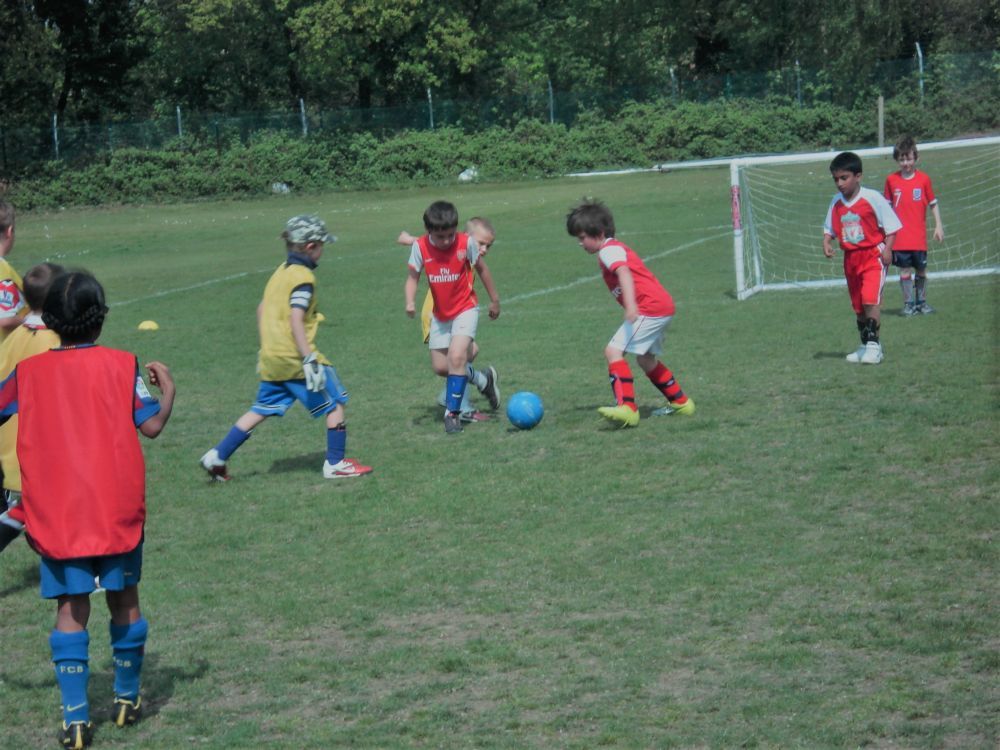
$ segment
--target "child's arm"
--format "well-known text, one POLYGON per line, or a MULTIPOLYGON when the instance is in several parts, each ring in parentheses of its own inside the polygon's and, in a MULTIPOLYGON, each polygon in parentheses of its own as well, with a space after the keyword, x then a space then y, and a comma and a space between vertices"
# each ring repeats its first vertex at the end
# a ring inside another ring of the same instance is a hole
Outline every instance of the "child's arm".
POLYGON ((885 235, 885 238, 881 248, 881 258, 884 265, 889 266, 892 261, 892 250, 896 237, 896 233, 885 235))
POLYGON ((944 236, 943 227, 939 208, 939 204, 935 202, 935 203, 931 205, 931 209, 935 222, 935 226, 933 234, 935 240, 939 242, 943 242, 944 236))
POLYGON ((404 230, 399 235, 397 239, 398 244, 406 246, 410 246, 416 241, 416 237, 404 230))
POLYGON ((496 320, 500 314, 500 299, 494 283, 489 269, 484 259, 480 256, 475 266, 476 270, 491 301, 489 308, 489 317, 496 320))
POLYGON ((160 406, 160 411, 142 423, 139 427, 140 433, 149 438, 154 438, 158 436, 167 422, 171 414, 175 395, 175 385, 169 370, 166 365, 156 360, 145 365, 150 383, 161 391, 160 406))
POLYGON ((23 318, 15 315, 3 318, 0 318, 0 330, 6 331, 10 331, 20 326, 23 322, 23 318))
POLYGON ((408 275, 404 286, 405 306, 405 311, 408 317, 413 318, 415 315, 415 298, 418 286, 419 275, 413 268, 408 268, 408 275))
POLYGON ((832 242, 834 238, 830 234, 824 233, 823 238, 823 252, 826 258, 830 258, 834 257, 835 251, 832 242))
POLYGON ((639 316, 635 292, 635 288, 634 279, 629 268, 623 264, 614 270, 618 279, 622 297, 622 302, 625 310, 624 317, 629 322, 634 323, 639 316))

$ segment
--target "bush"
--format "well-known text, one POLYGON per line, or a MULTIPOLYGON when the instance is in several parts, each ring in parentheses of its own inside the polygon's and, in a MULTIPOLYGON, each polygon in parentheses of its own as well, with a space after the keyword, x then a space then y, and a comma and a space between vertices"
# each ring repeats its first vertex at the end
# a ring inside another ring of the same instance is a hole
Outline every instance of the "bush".
MULTIPOLYGON (((596 110, 581 111, 572 127, 524 119, 510 127, 494 126, 470 134, 456 127, 407 131, 381 136, 359 131, 319 131, 307 138, 287 132, 263 131, 243 139, 235 129, 225 130, 209 140, 177 139, 160 149, 121 148, 75 164, 44 161, 10 180, 9 196, 22 209, 75 205, 184 200, 205 197, 234 197, 267 194, 274 183, 285 183, 298 192, 452 182, 466 167, 475 166, 486 180, 558 175, 574 171, 648 166, 659 162, 749 154, 853 148, 874 142, 877 134, 876 106, 852 110, 823 103, 801 108, 785 97, 766 100, 722 99, 702 103, 662 101, 625 104, 611 117, 596 110)), ((935 105, 924 107, 912 92, 886 102, 886 130, 890 140, 905 132, 925 140, 1000 129, 1000 92, 941 86, 926 98, 935 105)))

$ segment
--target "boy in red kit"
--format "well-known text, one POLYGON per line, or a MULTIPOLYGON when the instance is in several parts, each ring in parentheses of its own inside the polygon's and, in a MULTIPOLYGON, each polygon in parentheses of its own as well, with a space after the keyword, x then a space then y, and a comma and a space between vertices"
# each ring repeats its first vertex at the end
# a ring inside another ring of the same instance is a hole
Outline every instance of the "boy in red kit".
POLYGON ((938 203, 929 176, 916 168, 918 153, 913 137, 905 136, 894 146, 893 157, 900 167, 899 171, 886 177, 883 193, 902 223, 902 228, 896 236, 892 254, 892 263, 899 268, 904 305, 902 312, 904 316, 933 313, 934 309, 926 302, 927 256, 926 216, 928 206, 935 220, 934 239, 942 243, 944 235, 938 203), (916 269, 915 281, 912 273, 916 269))
POLYGON ((425 272, 433 299, 433 308, 428 342, 432 367, 437 374, 448 379, 444 420, 445 432, 449 434, 462 432, 461 405, 467 384, 470 379, 489 401, 492 409, 497 410, 500 402, 497 371, 491 366, 485 371, 476 371, 468 362, 470 348, 476 337, 479 312, 474 286, 473 268, 479 276, 490 298, 489 317, 496 320, 500 313, 500 300, 489 269, 480 253, 476 241, 467 234, 457 232, 458 214, 454 204, 437 200, 424 212, 423 221, 427 233, 414 241, 408 263, 408 274, 404 287, 406 314, 411 318, 416 315, 415 298, 421 271, 425 272))
POLYGON ((637 362, 655 387, 667 398, 669 405, 653 412, 654 415, 674 414, 693 415, 695 411, 694 401, 684 394, 672 373, 658 358, 662 350, 663 336, 674 315, 674 304, 671 296, 634 251, 614 238, 615 226, 612 213, 602 202, 586 199, 569 212, 566 223, 568 233, 576 238, 587 253, 597 255, 603 278, 609 290, 624 310, 624 321, 605 348, 605 353, 615 406, 598 408, 599 414, 623 428, 638 425, 639 415, 635 401, 633 376, 624 354, 635 353, 637 362))
POLYGON ((49 641, 63 708, 61 746, 77 750, 90 744, 93 730, 88 702, 90 593, 95 590, 95 575, 100 577, 111 616, 110 633, 114 667, 114 695, 111 720, 117 727, 136 723, 142 711, 139 682, 148 626, 140 611, 138 585, 141 575, 145 510, 145 476, 143 455, 135 429, 152 439, 162 431, 172 411, 175 389, 168 367, 156 361, 145 366, 150 382, 163 393, 159 402, 147 392, 135 355, 96 345, 107 311, 103 289, 93 276, 83 272, 62 274, 53 281, 43 304, 43 323, 61 338, 62 346, 21 361, 0 387, 0 419, 19 414, 17 445, 22 485, 21 503, 10 512, 24 527, 30 544, 41 556, 41 596, 57 600, 56 622, 49 641))
POLYGON ((844 254, 843 267, 861 341, 861 347, 846 356, 848 363, 877 364, 885 358, 879 338, 881 300, 886 268, 891 260, 893 242, 901 224, 882 194, 861 186, 862 161, 854 152, 844 152, 835 156, 830 165, 831 175, 839 191, 830 204, 824 225, 823 251, 826 258, 832 258, 835 252, 832 242, 836 237, 844 254))

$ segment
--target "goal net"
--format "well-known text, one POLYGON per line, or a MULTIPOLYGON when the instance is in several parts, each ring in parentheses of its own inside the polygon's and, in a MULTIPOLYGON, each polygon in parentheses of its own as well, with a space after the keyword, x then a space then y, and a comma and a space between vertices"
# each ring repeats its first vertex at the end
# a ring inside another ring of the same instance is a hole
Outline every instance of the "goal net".
MULTIPOLYGON (((835 191, 828 165, 837 152, 816 153, 734 159, 730 164, 734 242, 734 255, 738 299, 745 299, 759 291, 841 285, 844 281, 840 258, 826 259, 822 252, 823 221, 835 191)), ((933 219, 928 215, 929 273, 935 278, 1000 273, 1000 136, 959 141, 918 144, 919 157, 918 168, 930 175, 940 207, 945 238, 941 244, 932 239, 933 219)), ((855 150, 864 161, 863 185, 881 192, 887 175, 898 168, 892 158, 892 147, 855 150)))

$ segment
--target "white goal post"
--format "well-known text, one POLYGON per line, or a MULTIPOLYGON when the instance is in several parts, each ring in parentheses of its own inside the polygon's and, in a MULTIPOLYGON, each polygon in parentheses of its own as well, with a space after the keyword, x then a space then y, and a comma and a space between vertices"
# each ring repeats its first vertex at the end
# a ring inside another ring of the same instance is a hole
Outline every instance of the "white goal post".
MULTIPOLYGON (((814 153, 738 158, 730 161, 734 260, 737 298, 743 300, 760 291, 843 285, 844 281, 839 257, 829 260, 822 253, 822 224, 835 191, 828 165, 838 151, 814 153)), ((939 202, 945 234, 944 243, 935 243, 929 230, 929 274, 934 278, 969 276, 1000 273, 1000 137, 981 138, 918 144, 918 168, 929 173, 939 202)), ((898 168, 892 158, 892 147, 854 150, 863 159, 863 184, 881 193, 886 176, 898 168)))

